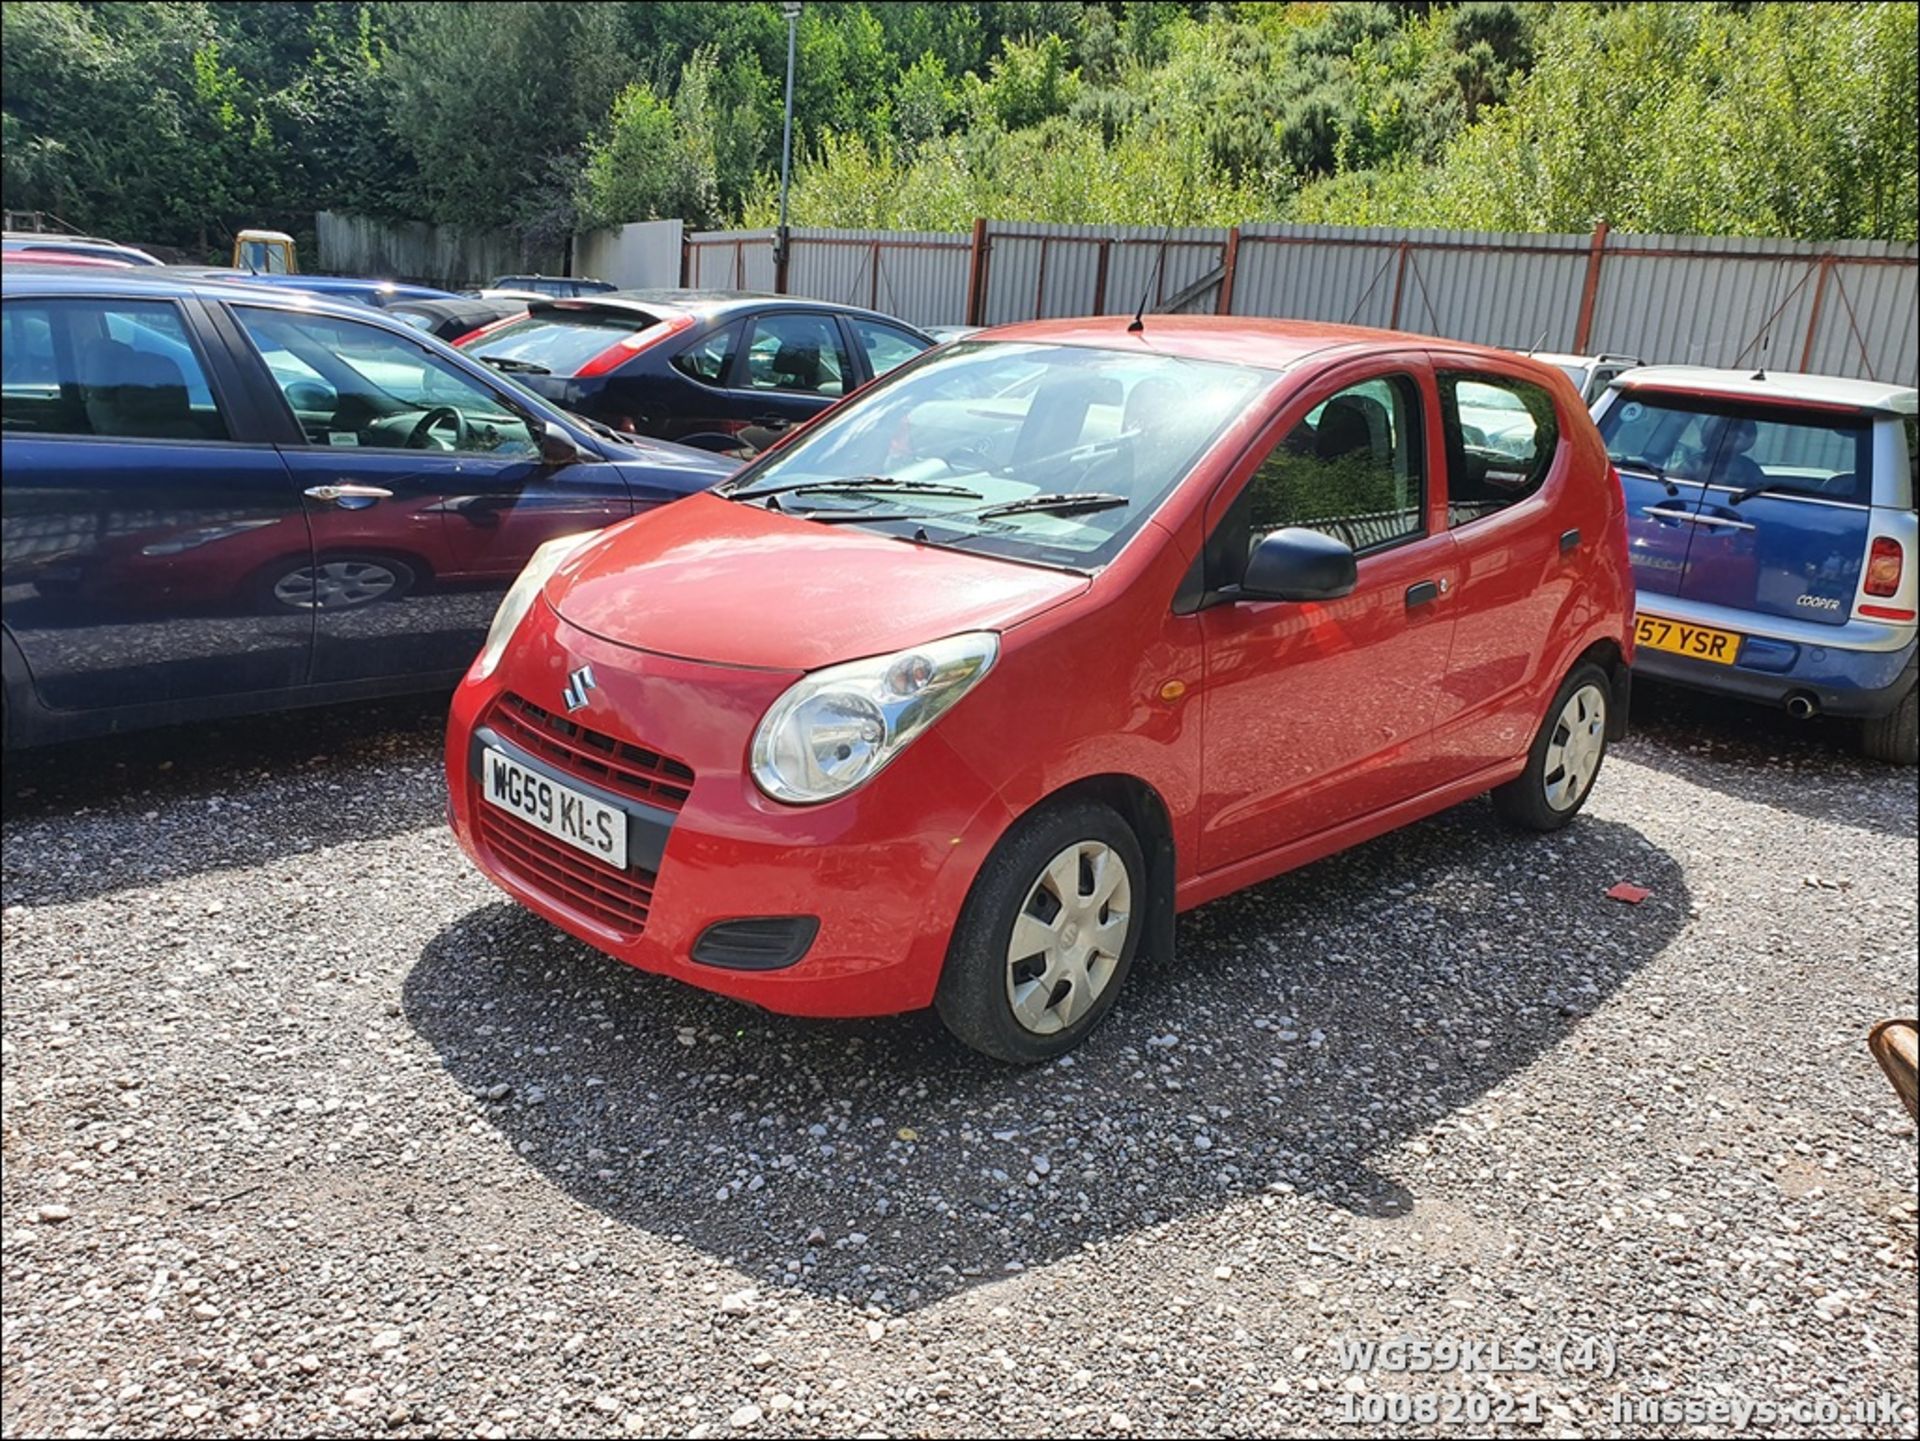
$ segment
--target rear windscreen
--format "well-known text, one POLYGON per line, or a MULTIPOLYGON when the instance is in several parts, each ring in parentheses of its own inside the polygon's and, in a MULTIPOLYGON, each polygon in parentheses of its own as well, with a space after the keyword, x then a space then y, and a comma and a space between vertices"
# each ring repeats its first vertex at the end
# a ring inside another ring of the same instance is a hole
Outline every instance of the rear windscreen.
POLYGON ((1598 423, 1610 457, 1616 466, 1737 491, 1763 487, 1769 491, 1867 504, 1871 495, 1869 418, 1863 416, 1632 390, 1621 395, 1598 423))
POLYGON ((506 359, 541 367, 556 375, 573 375, 594 358, 614 346, 651 329, 660 322, 655 318, 635 311, 617 314, 587 311, 545 310, 529 315, 474 340, 463 348, 480 359, 506 359))

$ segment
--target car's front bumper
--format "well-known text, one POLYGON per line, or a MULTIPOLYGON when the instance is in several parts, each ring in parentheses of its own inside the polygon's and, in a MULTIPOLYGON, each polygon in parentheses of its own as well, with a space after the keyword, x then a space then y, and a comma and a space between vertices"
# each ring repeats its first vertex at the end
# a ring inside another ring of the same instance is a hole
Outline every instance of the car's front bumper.
POLYGON ((492 678, 462 681, 453 701, 446 753, 451 827, 474 863, 512 897, 577 937, 635 966, 794 1015, 879 1016, 930 1004, 954 923, 979 864, 1010 819, 997 795, 932 731, 918 739, 873 781, 837 801, 810 807, 783 806, 761 794, 746 771, 751 734, 763 713, 798 675, 706 665, 620 647, 567 625, 538 604, 492 678), (631 811, 634 842, 627 875, 593 873, 597 862, 521 843, 479 793, 475 749, 482 731, 505 737, 499 708, 506 695, 525 697, 567 724, 683 762, 693 773, 682 798, 669 792, 660 805, 634 801, 562 762, 555 778, 631 811), (698 941, 716 922, 788 918, 810 939, 799 958, 769 970, 695 960, 698 941), (568 714, 561 693, 581 666, 591 666, 594 679, 587 706, 568 714))

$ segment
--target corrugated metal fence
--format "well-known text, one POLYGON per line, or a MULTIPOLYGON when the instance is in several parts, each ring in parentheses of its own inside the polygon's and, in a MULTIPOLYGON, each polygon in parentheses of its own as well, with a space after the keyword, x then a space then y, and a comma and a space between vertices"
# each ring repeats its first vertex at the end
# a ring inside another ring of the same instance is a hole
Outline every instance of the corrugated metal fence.
POLYGON ((450 287, 483 284, 501 274, 531 272, 558 274, 564 269, 564 258, 557 247, 546 250, 527 247, 509 232, 473 230, 415 222, 398 222, 322 211, 316 215, 317 269, 326 272, 404 280, 450 287))
POLYGON ((1148 310, 1293 317, 1389 327, 1511 347, 1628 353, 1653 362, 1768 366, 1914 383, 1920 366, 1920 247, 1869 241, 1799 242, 1791 240, 1615 235, 1603 224, 1590 234, 1538 234, 1260 224, 1225 230, 982 222, 968 234, 792 228, 787 262, 780 265, 773 230, 700 233, 685 237, 681 274, 686 285, 777 291, 878 308, 919 324, 993 324, 1038 317, 1131 312, 1146 295, 1148 310))

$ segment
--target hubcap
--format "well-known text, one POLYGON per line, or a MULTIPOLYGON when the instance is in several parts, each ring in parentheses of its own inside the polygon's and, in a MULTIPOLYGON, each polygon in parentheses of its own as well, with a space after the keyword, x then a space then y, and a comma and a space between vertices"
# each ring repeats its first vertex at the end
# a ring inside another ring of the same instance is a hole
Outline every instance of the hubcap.
POLYGON ((1543 781, 1546 803, 1556 811, 1568 811, 1583 798, 1597 773, 1604 752, 1606 721, 1606 696, 1598 686, 1588 684, 1578 689, 1568 700, 1555 723, 1546 752, 1543 781))
POLYGON ((313 567, 305 567, 289 572, 275 584, 274 593, 277 599, 291 606, 312 609, 341 609, 368 603, 392 592, 399 581, 397 575, 386 566, 367 561, 332 561, 313 567))
POLYGON ((1067 847, 1049 862, 1031 887, 1015 921, 1008 950, 1007 989, 1013 1013, 1023 1028, 1037 1034, 1054 1034, 1084 1017, 1112 981, 1129 934, 1131 923, 1131 885, 1123 858, 1107 844, 1084 840, 1067 847))

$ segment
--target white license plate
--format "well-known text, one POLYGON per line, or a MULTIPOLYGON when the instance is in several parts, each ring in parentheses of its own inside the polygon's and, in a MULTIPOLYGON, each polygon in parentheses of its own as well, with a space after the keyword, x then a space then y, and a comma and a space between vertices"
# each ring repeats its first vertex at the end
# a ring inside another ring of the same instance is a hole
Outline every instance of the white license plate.
POLYGON ((484 800, 590 856, 622 871, 627 867, 627 814, 524 766, 495 749, 483 749, 482 793, 484 800))

